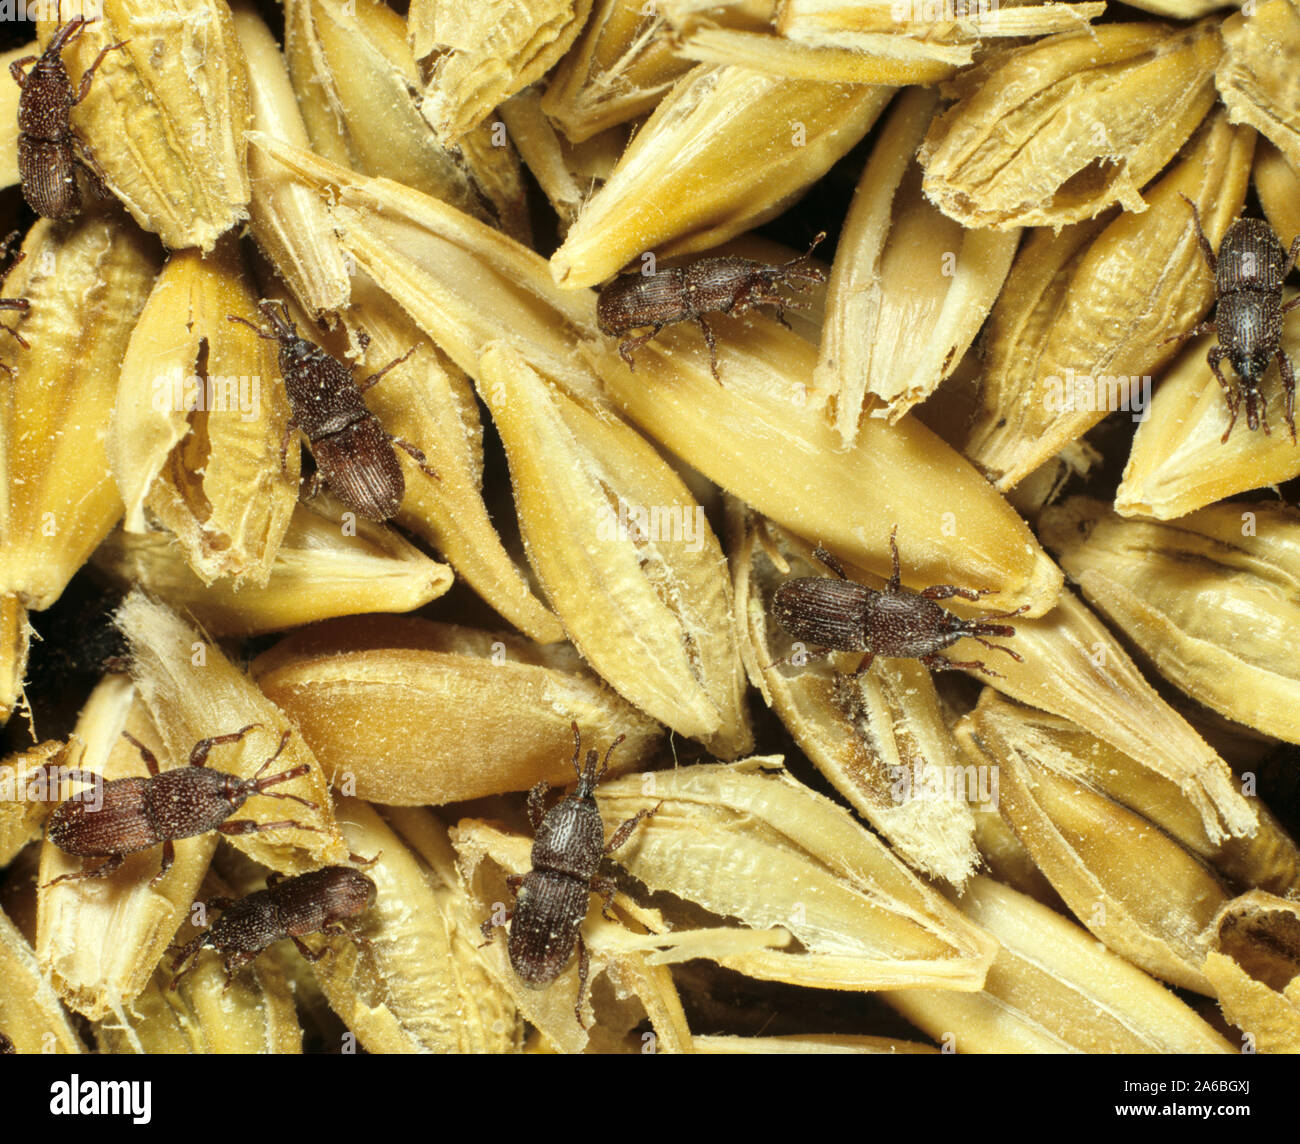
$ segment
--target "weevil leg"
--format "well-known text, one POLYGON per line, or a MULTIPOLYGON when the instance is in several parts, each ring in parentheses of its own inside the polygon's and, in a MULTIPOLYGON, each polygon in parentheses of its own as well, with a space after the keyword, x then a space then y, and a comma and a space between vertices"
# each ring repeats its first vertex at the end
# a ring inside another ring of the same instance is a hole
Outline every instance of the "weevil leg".
POLYGON ((171 970, 175 975, 168 990, 175 990, 182 978, 196 967, 198 955, 206 942, 209 933, 205 931, 198 934, 188 942, 181 946, 178 953, 171 966, 171 970), (180 970, 183 963, 189 958, 193 958, 188 966, 180 970))
POLYGON ((156 777, 159 773, 159 763, 153 752, 128 732, 124 730, 121 735, 134 746, 141 756, 151 777, 156 777))
POLYGON ((242 317, 233 315, 227 315, 228 321, 244 324, 254 331, 260 338, 278 343, 281 340, 275 334, 268 334, 258 326, 252 322, 242 317))
POLYGON ((696 315, 696 320, 702 331, 709 350, 711 370, 714 380, 721 384, 717 361, 716 344, 713 332, 702 315, 696 315))
POLYGON ((90 870, 83 870, 63 875, 43 884, 42 889, 65 881, 107 877, 111 876, 125 861, 125 854, 118 854, 109 857, 107 861, 98 867, 90 870))
POLYGON ((373 375, 361 382, 357 382, 357 388, 363 394, 376 384, 391 370, 408 359, 416 350, 419 346, 413 346, 406 353, 392 361, 373 375))
POLYGON ((290 820, 265 823, 259 823, 251 819, 239 819, 223 822, 215 828, 226 836, 232 836, 284 828, 291 828, 320 833, 324 833, 320 828, 290 820))
POLYGON ((34 55, 30 55, 11 62, 9 69, 12 77, 19 88, 24 87, 26 79, 26 74, 23 69, 27 65, 33 64, 37 61, 38 57, 34 55))
POLYGON ((1192 210, 1194 224, 1199 245, 1212 273, 1217 273, 1217 262, 1215 254, 1203 229, 1198 207, 1189 197, 1180 192, 1180 195, 1192 210))
POLYGON ((920 662, 933 672, 937 671, 966 669, 978 671, 992 678, 1002 678, 1001 674, 991 670, 981 661, 962 661, 950 660, 936 652, 919 658, 920 662))
POLYGON ((813 551, 813 558, 826 567, 840 579, 848 579, 841 563, 830 551, 818 545, 813 551))
POLYGON ((662 806, 662 802, 652 808, 645 808, 619 826, 604 849, 604 853, 608 855, 625 843, 639 823, 646 818, 655 815, 662 806))
POLYGON ((978 590, 948 585, 933 585, 922 590, 919 595, 931 600, 941 600, 956 597, 968 600, 979 600, 983 596, 993 593, 997 589, 982 589, 978 590))
POLYGON ((1232 385, 1225 379, 1221 370, 1220 363, 1226 352, 1219 346, 1215 345, 1207 352, 1207 362, 1224 392, 1226 401, 1230 411, 1229 423, 1221 439, 1221 443, 1226 443, 1230 436, 1238 416, 1241 399, 1241 394, 1239 388, 1232 385))
POLYGON ((527 809, 529 821, 534 833, 540 828, 545 812, 545 798, 548 787, 547 781, 543 780, 533 786, 528 794, 527 809))
POLYGON ((150 886, 154 886, 164 878, 174 861, 175 857, 175 848, 173 839, 164 839, 162 845, 162 857, 159 869, 150 881, 150 886))
POLYGON ((663 329, 663 323, 653 325, 651 333, 624 340, 619 345, 619 354, 628 366, 630 370, 634 370, 634 362, 632 356, 634 350, 657 335, 663 329))
POLYGON ((849 678, 855 679, 863 675, 871 669, 875 656, 875 652, 867 652, 859 663, 858 667, 850 674, 849 678))
POLYGON ((73 101, 74 106, 84 100, 89 92, 93 75, 109 52, 123 48, 127 45, 127 41, 121 41, 103 48, 91 66, 82 77, 76 97, 73 101))
POLYGON ((286 424, 284 433, 281 442, 280 451, 281 473, 287 473, 287 452, 290 439, 297 427, 292 417, 291 417, 286 424))
POLYGON ((1252 389, 1247 391, 1246 397, 1248 424, 1256 419, 1256 398, 1259 405, 1257 418, 1260 426, 1266 436, 1271 436, 1271 432, 1267 422, 1267 405, 1265 395, 1261 392, 1252 389))
POLYGON ((978 635, 969 635, 968 638, 972 638, 986 647, 996 650, 1002 651, 1009 655, 1018 662, 1024 662, 1023 657, 1017 652, 1010 648, 1003 645, 996 644, 978 635))
POLYGON ((336 920, 332 921, 321 927, 320 933, 333 937, 342 937, 364 950, 369 951, 373 948, 373 941, 357 929, 336 920))
POLYGON ((577 999, 574 1008, 575 1016, 580 1027, 586 1030, 588 1027, 583 1019, 582 1010, 582 1003, 586 992, 590 966, 589 956, 586 945, 580 933, 577 939, 579 962, 579 981, 577 999))
MULTIPOLYGON (((1295 235, 1289 250, 1287 260, 1281 273, 1281 277, 1285 279, 1295 265, 1298 257, 1300 257, 1300 235, 1295 235)), ((1296 298, 1283 307, 1284 311, 1300 303, 1300 298, 1296 298)))
POLYGON ((223 993, 228 990, 233 982, 234 976, 255 959, 258 954, 240 951, 226 955, 223 961, 225 972, 225 982, 223 988, 223 993))
POLYGON ((319 961, 329 950, 329 946, 324 946, 318 951, 312 951, 298 936, 290 935, 292 941, 304 958, 309 961, 314 963, 319 961))
POLYGON ((1205 332, 1215 326, 1213 321, 1207 320, 1199 324, 1193 328, 1181 334, 1172 336, 1161 341, 1157 346, 1163 346, 1172 343, 1184 341, 1205 332))
MULTIPOLYGON (((30 344, 21 334, 17 329, 6 325, 0 324, 0 329, 4 330, 14 337, 21 347, 25 349, 30 349, 30 344)), ((10 372, 12 377, 12 370, 10 372)))
MULTIPOLYGON (((1294 409, 1296 385, 1293 368, 1289 358, 1284 349, 1279 347, 1277 354, 1284 392, 1284 416, 1289 429, 1292 442, 1296 444, 1296 431, 1294 417, 1294 409)), ((1296 241, 1300 241, 1299 235, 1296 241)))
POLYGON ((610 879, 602 877, 594 877, 590 883, 592 891, 600 895, 602 900, 601 913, 606 920, 617 922, 617 916, 612 913, 612 901, 617 892, 617 885, 610 879))
POLYGON ((401 438, 390 437, 392 444, 401 448, 408 453, 422 471, 432 479, 441 481, 438 471, 428 464, 425 454, 417 447, 401 438))
POLYGON ((890 592, 896 592, 901 584, 901 566, 899 552, 896 541, 897 525, 895 524, 891 529, 889 539, 891 554, 891 574, 886 590, 890 592))
POLYGON ((235 742, 240 740, 252 730, 261 727, 262 723, 252 723, 235 732, 200 740, 192 749, 189 759, 189 766, 201 767, 205 765, 209 753, 212 747, 235 742))
MULTIPOLYGON (((260 779, 263 773, 271 767, 278 759, 289 742, 292 732, 287 728, 282 734, 276 749, 259 767, 253 776, 254 781, 260 779)), ((242 734, 253 728, 263 726, 259 724, 251 724, 238 734, 242 734)), ((306 774, 306 769, 301 772, 306 774)))

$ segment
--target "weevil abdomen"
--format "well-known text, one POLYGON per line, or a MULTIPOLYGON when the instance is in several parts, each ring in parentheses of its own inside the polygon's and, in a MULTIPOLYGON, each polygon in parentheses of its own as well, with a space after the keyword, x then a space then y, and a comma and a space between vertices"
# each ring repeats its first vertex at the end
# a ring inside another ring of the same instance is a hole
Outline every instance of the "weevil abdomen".
POLYGON ((777 620, 794 639, 824 647, 845 651, 866 651, 864 620, 870 598, 881 594, 852 581, 813 577, 803 577, 788 581, 776 591, 771 611, 777 620))
POLYGON ((149 811, 149 778, 131 777, 103 783, 103 803, 96 809, 94 803, 73 798, 61 803, 51 815, 47 828, 47 839, 65 853, 85 857, 100 857, 138 852, 157 845, 159 837, 149 811))
POLYGON ((312 439, 311 448, 321 475, 342 501, 368 519, 379 521, 387 520, 398 511, 405 493, 404 476, 388 435, 375 417, 367 414, 332 435, 312 439))
POLYGON ((520 888, 509 932, 508 949, 511 964, 518 976, 530 987, 539 988, 549 984, 562 972, 572 957, 589 904, 591 890, 589 881, 553 871, 534 870, 525 876, 520 888))

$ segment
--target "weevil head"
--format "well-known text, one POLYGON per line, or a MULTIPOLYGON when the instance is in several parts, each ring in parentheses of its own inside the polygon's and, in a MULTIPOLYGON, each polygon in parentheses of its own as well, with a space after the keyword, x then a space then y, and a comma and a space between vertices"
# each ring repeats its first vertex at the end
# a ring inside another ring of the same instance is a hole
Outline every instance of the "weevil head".
POLYGON ((814 238, 807 252, 780 266, 770 268, 767 272, 773 283, 800 284, 816 285, 826 282, 827 276, 825 272, 811 264, 812 253, 826 237, 826 232, 822 231, 814 238))
POLYGON ((270 324, 275 335, 280 338, 289 338, 296 339, 298 335, 297 328, 290 314, 287 303, 279 300, 269 299, 263 299, 257 304, 260 311, 270 324))
POLYGON ((588 750, 585 765, 580 770, 578 764, 581 746, 580 733, 575 721, 571 725, 575 739, 575 750, 572 763, 578 776, 578 786, 572 798, 594 804, 594 791, 606 773, 613 750, 626 740, 626 735, 620 734, 610 745, 605 755, 603 763, 597 772, 599 756, 595 749, 588 750))
POLYGON ((1233 349, 1229 354, 1229 359, 1239 379, 1240 396, 1245 399, 1247 424, 1252 432, 1259 429, 1261 412, 1264 406, 1264 399, 1260 389, 1260 385, 1272 355, 1268 351, 1260 349, 1250 353, 1243 349, 1233 349))

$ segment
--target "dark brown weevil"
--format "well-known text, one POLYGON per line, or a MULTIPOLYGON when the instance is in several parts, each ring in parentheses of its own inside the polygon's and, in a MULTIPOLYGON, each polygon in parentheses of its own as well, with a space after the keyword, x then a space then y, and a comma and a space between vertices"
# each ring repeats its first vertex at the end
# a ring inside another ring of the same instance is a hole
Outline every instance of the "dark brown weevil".
POLYGON ((98 173, 75 150, 80 144, 70 124, 70 110, 87 97, 95 71, 108 53, 125 46, 125 40, 105 47, 82 77, 75 95, 61 52, 92 20, 79 16, 60 26, 40 56, 27 56, 10 63, 11 74, 21 90, 18 109, 18 164, 24 198, 37 214, 56 221, 74 218, 81 210, 81 195, 75 177, 77 167, 87 171, 98 184, 98 173), (26 65, 35 63, 30 72, 23 72, 26 65))
MULTIPOLYGON (((885 589, 875 590, 847 579, 841 564, 830 552, 818 547, 813 555, 839 578, 819 577, 795 578, 783 584, 774 595, 771 614, 794 639, 835 651, 864 652, 854 677, 868 671, 875 657, 917 659, 931 670, 970 669, 999 677, 979 661, 952 661, 938 653, 964 638, 973 638, 990 648, 1003 651, 1020 663, 1023 657, 1008 647, 990 643, 984 636, 1014 637, 1012 626, 959 618, 934 601, 955 597, 976 601, 995 589, 976 590, 946 585, 931 586, 918 593, 902 587, 895 526, 891 531, 892 574, 885 589)), ((1013 611, 994 614, 991 620, 1022 614, 1027 605, 1013 611)))
POLYGON ((1229 228, 1220 246, 1217 258, 1204 231, 1196 204, 1183 195, 1192 211, 1199 246, 1215 278, 1216 305, 1215 316, 1183 334, 1165 340, 1161 345, 1195 336, 1215 327, 1219 343, 1209 349, 1206 360, 1223 390, 1231 416, 1220 442, 1227 443, 1245 396, 1248 426, 1253 432, 1262 424, 1266 435, 1269 431, 1265 414, 1265 399, 1258 388, 1272 358, 1277 357, 1286 399, 1285 418, 1294 445, 1296 438, 1294 408, 1296 383, 1291 362, 1281 345, 1282 315, 1300 304, 1300 296, 1282 305, 1282 283, 1300 255, 1300 234, 1295 237, 1287 253, 1268 223, 1258 219, 1238 219, 1229 228), (1226 355, 1241 381, 1236 385, 1230 384, 1221 373, 1220 360, 1226 355))
POLYGON ((374 903, 378 889, 369 877, 348 866, 330 866, 288 879, 277 873, 268 874, 266 887, 238 899, 216 898, 204 902, 204 908, 221 910, 221 915, 211 926, 184 945, 171 966, 174 973, 189 957, 195 959, 173 979, 170 988, 174 990, 185 975, 196 966, 199 950, 209 945, 224 955, 227 989, 234 975, 269 946, 285 938, 292 940, 302 955, 314 963, 326 952, 314 953, 300 938, 315 933, 350 936, 355 940, 363 940, 339 923, 363 915, 374 903))
POLYGON ((261 777, 282 753, 291 733, 285 730, 275 751, 248 780, 204 766, 212 747, 237 741, 261 724, 254 723, 235 732, 200 740, 192 749, 188 765, 161 772, 154 754, 126 731, 122 733, 143 756, 150 778, 132 777, 105 781, 95 773, 68 769, 60 772, 70 780, 102 785, 100 805, 75 798, 63 802, 48 819, 46 838, 68 855, 109 858, 97 868, 55 877, 47 886, 67 880, 108 876, 119 868, 127 855, 163 844, 162 865, 150 884, 160 881, 174 861, 174 841, 215 830, 229 836, 288 827, 317 831, 316 827, 289 820, 263 824, 247 819, 227 821, 252 795, 291 799, 315 810, 316 804, 291 793, 268 792, 265 788, 308 774, 311 765, 305 763, 279 773, 261 777))
POLYGON ((615 337, 639 328, 652 327, 651 332, 620 342, 619 353, 630 369, 635 369, 631 351, 657 335, 664 326, 689 319, 699 323, 709 349, 712 374, 718 380, 715 336, 702 315, 713 312, 740 314, 758 305, 775 305, 777 320, 786 325, 784 307, 798 308, 778 292, 779 285, 819 284, 826 280, 825 272, 808 264, 812 253, 825 237, 825 231, 817 235, 807 252, 781 265, 772 265, 734 256, 707 257, 685 267, 676 267, 647 275, 636 273, 617 277, 602 288, 597 301, 598 326, 602 333, 615 337))
MULTIPOLYGON (((589 751, 584 769, 579 768, 581 741, 577 722, 571 724, 576 744, 572 764, 579 781, 576 790, 547 811, 544 804, 548 785, 544 780, 533 787, 527 800, 528 814, 535 836, 531 854, 532 870, 525 876, 512 875, 506 879, 510 889, 518 895, 515 909, 509 916, 508 954, 515 973, 531 989, 548 986, 567 966, 577 945, 579 960, 579 988, 574 1010, 580 1025, 584 1025, 581 1010, 589 969, 589 957, 580 932, 592 891, 603 896, 602 913, 608 920, 617 920, 609 911, 616 888, 613 882, 596 874, 603 857, 622 846, 640 821, 656 812, 658 807, 643 810, 620 825, 606 845, 603 821, 593 793, 606 772, 613 750, 626 739, 622 734, 611 744, 597 774, 598 751, 589 751)), ((495 922, 490 917, 480 928, 490 943, 495 922)))
POLYGON ((16 1048, 12 1040, 4 1033, 0 1031, 0 1055, 16 1054, 16 1048))
POLYGON ((309 498, 323 480, 349 508, 370 520, 385 521, 398 511, 405 492, 405 482, 393 445, 403 448, 429 478, 440 479, 419 448, 387 433, 361 397, 390 370, 408 358, 415 348, 360 383, 347 366, 316 344, 300 336, 285 304, 263 299, 258 306, 274 331, 269 334, 241 317, 229 315, 227 319, 247 325, 261 337, 279 344, 279 364, 292 412, 281 446, 281 465, 285 465, 289 438, 299 428, 307 437, 318 468, 308 492, 309 498))

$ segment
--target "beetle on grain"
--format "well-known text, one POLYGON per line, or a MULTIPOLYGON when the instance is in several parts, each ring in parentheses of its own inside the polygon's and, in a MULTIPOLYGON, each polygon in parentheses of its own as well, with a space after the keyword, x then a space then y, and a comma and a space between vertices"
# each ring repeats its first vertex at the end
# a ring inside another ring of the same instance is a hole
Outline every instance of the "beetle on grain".
POLYGON ((786 325, 784 307, 798 308, 776 290, 781 285, 819 284, 827 280, 824 272, 808 263, 814 250, 825 239, 825 231, 816 236, 807 252, 781 265, 764 264, 747 258, 723 256, 702 259, 685 267, 675 267, 649 275, 629 274, 614 279, 601 289, 597 302, 598 326, 602 333, 615 337, 639 328, 652 327, 651 332, 620 342, 619 355, 634 370, 632 351, 657 335, 664 326, 691 319, 699 323, 708 346, 713 377, 719 379, 714 334, 702 315, 713 312, 740 314, 758 305, 775 305, 777 320, 786 325))
POLYGON ((276 942, 289 937, 306 959, 317 962, 325 951, 313 952, 300 938, 315 933, 349 936, 358 941, 363 939, 339 923, 362 916, 374 903, 378 889, 369 877, 348 866, 330 866, 288 879, 277 873, 268 874, 266 887, 238 899, 214 898, 204 903, 205 909, 219 909, 222 914, 212 925, 185 944, 171 966, 174 973, 189 957, 195 959, 171 981, 171 990, 196 966, 199 950, 209 945, 224 955, 227 988, 236 972, 276 942))
POLYGON ((403 448, 428 477, 440 479, 419 448, 386 432, 362 399, 364 393, 414 352, 414 348, 362 382, 357 382, 349 368, 321 347, 299 335, 286 304, 263 299, 258 306, 274 331, 269 334, 244 318, 229 314, 228 319, 251 327, 260 337, 279 343, 279 364, 292 412, 281 445, 281 463, 284 468, 289 439, 296 427, 306 435, 318 468, 307 496, 311 496, 323 480, 352 510, 373 521, 385 521, 398 511, 405 492, 405 482, 393 445, 403 448))
POLYGON ((74 150, 78 142, 70 123, 70 110, 87 97, 95 71, 109 52, 125 47, 125 40, 105 47, 82 77, 75 95, 61 52, 92 21, 79 16, 60 26, 40 56, 27 56, 12 62, 9 70, 21 90, 18 109, 18 164, 24 198, 37 214, 56 221, 74 218, 81 210, 81 196, 74 173, 79 166, 99 182, 94 169, 74 150), (35 64, 29 73, 22 70, 29 64, 35 64))
POLYGON ((16 1054, 16 1048, 12 1040, 4 1033, 0 1031, 0 1055, 16 1054))
POLYGON ((289 799, 316 810, 316 804, 293 794, 266 791, 268 787, 308 774, 311 765, 305 763, 272 775, 262 776, 281 754, 291 734, 285 730, 277 749, 248 780, 204 766, 212 747, 240 740, 260 724, 253 723, 235 732, 200 740, 191 751, 188 765, 160 773, 155 755, 128 732, 122 733, 139 751, 149 771, 149 778, 129 777, 106 781, 92 772, 69 770, 60 772, 72 781, 102 784, 102 799, 97 805, 71 798, 57 807, 48 821, 46 838, 63 852, 80 857, 108 857, 108 861, 94 869, 60 876, 46 885, 67 880, 108 876, 120 867, 127 855, 163 844, 162 864, 150 884, 162 879, 174 860, 174 841, 216 830, 228 836, 289 827, 315 831, 319 828, 289 820, 262 824, 250 819, 227 820, 253 795, 289 799))
MULTIPOLYGON (((624 844, 640 821, 656 812, 658 807, 644 809, 620 825, 606 845, 604 841, 604 824, 593 793, 608 768, 610 756, 626 736, 621 735, 611 744, 597 774, 598 751, 589 750, 585 767, 580 769, 581 738, 576 722, 571 724, 575 742, 572 764, 579 781, 576 790, 547 811, 544 804, 548 785, 544 780, 535 785, 528 796, 528 816, 535 835, 531 855, 532 868, 528 875, 507 877, 507 885, 518 896, 514 911, 509 916, 508 955, 514 971, 527 986, 540 989, 554 981, 569 963, 576 943, 579 957, 579 988, 574 1010, 580 1025, 584 1025, 581 1010, 589 969, 589 958, 580 932, 592 891, 603 896, 602 913, 608 920, 617 920, 609 911, 616 888, 613 882, 596 874, 602 859, 624 844)), ((495 921, 489 917, 480 928, 490 943, 495 921)))
MULTIPOLYGON (((996 590, 976 590, 947 585, 930 586, 918 593, 902 587, 895 525, 890 534, 892 574, 884 590, 876 590, 849 580, 835 556, 819 546, 813 555, 839 578, 799 577, 782 584, 773 597, 772 615, 794 639, 833 650, 865 653, 853 677, 866 673, 876 656, 891 658, 915 658, 931 670, 972 669, 997 678, 981 661, 952 661, 938 653, 965 638, 972 638, 988 647, 1005 652, 1019 663, 1023 658, 1011 648, 989 642, 985 636, 1012 637, 1016 631, 1010 626, 960 618, 934 602, 954 596, 974 601, 996 590)), ((1027 610, 1028 605, 988 617, 994 619, 1017 615, 1027 610)))
POLYGON ((1227 231, 1216 256, 1204 231, 1196 204, 1183 195, 1192 211, 1198 242, 1215 280, 1216 317, 1161 343, 1180 342, 1215 327, 1219 342, 1207 352, 1207 361, 1223 390, 1230 410, 1230 421, 1220 441, 1226 443, 1235 424, 1243 396, 1246 402, 1248 427, 1253 431, 1262 425, 1268 435, 1264 398, 1258 389, 1272 359, 1277 357, 1285 395, 1285 417, 1294 444, 1297 438, 1294 418, 1295 378, 1291 362, 1281 345, 1282 315, 1300 304, 1300 296, 1283 305, 1281 301, 1283 282, 1300 254, 1300 235, 1295 236, 1288 253, 1266 221, 1255 219, 1237 219, 1227 231), (1226 355, 1241 381, 1231 385, 1221 373, 1220 362, 1226 355))

